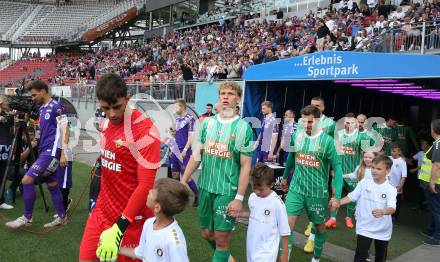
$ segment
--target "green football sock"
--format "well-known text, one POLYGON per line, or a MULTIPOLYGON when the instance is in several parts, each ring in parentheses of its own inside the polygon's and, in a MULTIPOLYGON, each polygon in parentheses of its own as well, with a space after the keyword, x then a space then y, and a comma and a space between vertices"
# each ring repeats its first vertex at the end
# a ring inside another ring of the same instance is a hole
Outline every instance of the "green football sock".
POLYGON ((228 261, 230 254, 229 250, 222 250, 216 249, 213 257, 212 262, 228 262, 228 261))
POLYGON ((315 238, 314 253, 314 257, 316 258, 320 258, 322 253, 323 249, 327 236, 327 230, 326 232, 325 228, 323 232, 317 232, 315 238))

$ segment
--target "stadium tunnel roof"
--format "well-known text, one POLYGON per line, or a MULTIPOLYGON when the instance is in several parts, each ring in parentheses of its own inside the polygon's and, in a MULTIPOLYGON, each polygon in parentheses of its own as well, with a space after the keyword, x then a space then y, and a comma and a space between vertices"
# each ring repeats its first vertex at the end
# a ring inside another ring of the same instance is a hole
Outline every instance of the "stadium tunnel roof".
POLYGON ((432 55, 354 52, 325 51, 257 65, 251 67, 245 72, 244 80, 248 82, 296 81, 332 81, 334 86, 349 87, 374 90, 393 94, 417 97, 427 99, 440 101, 440 56, 432 55))

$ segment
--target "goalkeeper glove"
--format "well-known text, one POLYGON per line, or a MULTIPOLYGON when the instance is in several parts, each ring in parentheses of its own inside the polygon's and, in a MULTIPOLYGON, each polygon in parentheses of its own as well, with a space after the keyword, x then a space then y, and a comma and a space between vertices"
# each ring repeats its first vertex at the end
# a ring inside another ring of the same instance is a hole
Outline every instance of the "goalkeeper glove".
POLYGON ((130 223, 124 216, 121 216, 115 224, 110 228, 102 232, 100 239, 98 248, 96 254, 100 261, 117 261, 118 252, 121 242, 122 237, 126 229, 130 223))

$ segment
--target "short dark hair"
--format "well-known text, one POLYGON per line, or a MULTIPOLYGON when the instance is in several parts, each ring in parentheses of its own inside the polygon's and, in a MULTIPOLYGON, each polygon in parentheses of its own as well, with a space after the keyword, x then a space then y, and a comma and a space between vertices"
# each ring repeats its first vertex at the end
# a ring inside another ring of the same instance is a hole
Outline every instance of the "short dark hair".
POLYGON ((346 114, 345 117, 350 118, 356 118, 355 114, 351 112, 350 112, 346 114))
POLYGON ((324 98, 321 97, 321 96, 318 96, 314 97, 310 100, 320 101, 324 103, 325 105, 325 101, 324 98))
POLYGON ((431 123, 431 127, 435 134, 440 135, 440 119, 434 119, 431 123))
POLYGON ((30 82, 27 87, 27 90, 30 91, 34 89, 39 90, 37 91, 45 90, 46 92, 50 92, 49 91, 48 85, 44 82, 40 80, 34 80, 30 82))
POLYGON ((254 187, 267 186, 271 186, 274 182, 274 172, 270 167, 263 163, 257 163, 253 170, 252 169, 251 178, 252 184, 254 187))
POLYGON ((289 112, 288 111, 292 112, 293 116, 295 116, 295 114, 294 110, 289 108, 290 109, 286 109, 285 112, 289 112))
POLYGON ((316 107, 312 105, 308 105, 303 108, 302 108, 300 113, 303 115, 313 115, 315 119, 316 118, 320 118, 321 117, 321 113, 319 109, 316 107))
POLYGON ((205 105, 208 106, 213 107, 213 104, 209 103, 205 105))
POLYGON ((182 212, 188 204, 189 200, 189 194, 188 190, 184 185, 177 181, 169 178, 161 178, 156 181, 154 187, 157 192, 157 197, 156 202, 160 204, 161 208, 163 214, 170 217, 182 212))
POLYGON ((401 149, 401 146, 397 143, 392 143, 391 148, 392 149, 401 149))
POLYGON ((127 87, 125 81, 118 75, 113 73, 109 73, 102 76, 98 81, 96 87, 96 96, 98 100, 102 100, 110 104, 115 104, 118 98, 127 97, 127 87))
POLYGON ((373 165, 374 164, 384 163, 386 167, 386 169, 390 170, 393 164, 392 160, 387 156, 381 155, 374 157, 373 161, 373 165))

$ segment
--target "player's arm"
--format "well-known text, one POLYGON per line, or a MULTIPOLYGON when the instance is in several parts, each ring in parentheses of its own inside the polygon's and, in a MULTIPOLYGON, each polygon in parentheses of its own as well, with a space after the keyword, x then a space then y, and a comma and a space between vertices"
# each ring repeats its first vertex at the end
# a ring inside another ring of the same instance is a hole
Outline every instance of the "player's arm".
POLYGON ((194 135, 194 130, 195 120, 193 119, 192 118, 189 124, 190 125, 188 131, 188 139, 186 144, 184 148, 182 153, 185 155, 181 157, 186 157, 186 154, 188 150, 191 146, 193 141, 194 135))
MULTIPOLYGON (((62 144, 60 162, 60 166, 62 167, 66 167, 68 163, 67 154, 68 147, 69 143, 70 131, 68 125, 68 120, 65 114, 62 114, 57 117, 57 123, 60 127, 61 129, 61 133, 62 139, 61 137, 62 144)), ((61 110, 63 109, 58 109, 61 110)))
MULTIPOLYGON (((286 182, 281 182, 286 184, 287 182, 287 180, 288 176, 293 168, 294 168, 295 162, 295 152, 292 150, 292 151, 288 153, 288 157, 287 157, 285 169, 283 173, 283 181, 286 181, 286 182)), ((303 132, 301 131, 297 131, 293 133, 292 134, 290 140, 290 149, 292 149, 293 149, 295 144, 296 132, 303 132)))
POLYGON ((100 237, 100 244, 96 252, 97 256, 102 260, 116 260, 118 254, 118 250, 124 233, 128 226, 133 222, 135 217, 145 206, 149 191, 154 188, 154 183, 157 170, 160 164, 160 143, 158 138, 152 136, 149 128, 147 131, 152 140, 148 146, 142 149, 137 149, 141 156, 141 160, 149 163, 139 163, 137 169, 137 174, 138 184, 129 199, 126 206, 120 216, 112 227, 104 231, 103 232, 100 237), (143 164, 148 164, 148 166, 141 165, 143 164))
POLYGON ((119 255, 120 255, 136 259, 138 259, 138 258, 135 253, 135 249, 133 248, 121 247, 119 250, 119 255))
MULTIPOLYGON (((186 184, 190 180, 192 175, 195 171, 200 165, 200 156, 198 161, 197 159, 196 161, 195 153, 193 152, 187 165, 185 169, 184 174, 181 179, 181 183, 186 184)), ((202 150, 201 149, 197 149, 201 152, 199 153, 202 154, 202 150)))
POLYGON ((203 146, 205 142, 205 137, 207 126, 209 120, 208 120, 203 121, 203 122, 198 134, 197 133, 196 139, 191 138, 191 140, 195 142, 193 146, 193 151, 191 156, 186 167, 183 175, 181 179, 181 183, 185 184, 190 180, 191 176, 199 166, 201 161, 201 159, 203 152, 203 146))
POLYGON ((237 193, 235 198, 228 206, 228 214, 234 217, 239 217, 242 208, 242 204, 249 182, 249 176, 251 169, 252 158, 249 156, 242 154, 240 156, 240 166, 241 164, 237 193))

